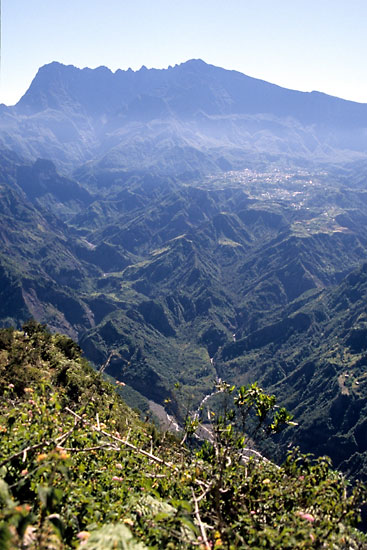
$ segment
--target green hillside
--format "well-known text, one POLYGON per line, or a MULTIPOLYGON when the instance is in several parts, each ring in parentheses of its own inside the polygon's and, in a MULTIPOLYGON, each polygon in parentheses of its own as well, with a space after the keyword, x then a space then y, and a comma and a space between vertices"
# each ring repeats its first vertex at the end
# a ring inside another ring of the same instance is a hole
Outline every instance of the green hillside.
MULTIPOLYGON (((228 344, 221 349, 217 364, 218 373, 226 374, 228 380, 235 380, 244 383, 256 376, 260 379, 263 385, 276 393, 284 405, 291 410, 300 424, 290 436, 304 450, 311 450, 317 454, 326 453, 333 458, 333 463, 351 476, 366 479, 367 469, 365 420, 367 411, 365 399, 367 376, 365 317, 367 263, 348 276, 333 290, 323 290, 305 300, 295 301, 288 306, 280 320, 263 327, 248 336, 228 344)), ((289 443, 285 434, 272 451, 277 452, 289 443)))
POLYGON ((276 398, 266 395, 256 384, 236 389, 223 383, 217 386, 217 396, 222 402, 222 413, 218 415, 209 410, 211 442, 199 443, 193 434, 201 417, 187 418, 185 443, 141 420, 125 405, 112 386, 104 381, 81 356, 78 346, 67 337, 49 333, 43 326, 31 321, 20 330, 4 329, 0 331, 0 392, 3 406, 0 415, 0 546, 2 550, 21 548, 28 550, 81 548, 86 549, 143 548, 280 548, 284 549, 305 548, 362 549, 367 547, 364 536, 356 528, 360 506, 366 496, 361 488, 350 489, 341 474, 331 470, 328 458, 314 460, 293 450, 280 468, 254 451, 246 450, 249 441, 244 435, 243 430, 254 438, 278 432, 290 419, 285 410, 274 408, 276 398))

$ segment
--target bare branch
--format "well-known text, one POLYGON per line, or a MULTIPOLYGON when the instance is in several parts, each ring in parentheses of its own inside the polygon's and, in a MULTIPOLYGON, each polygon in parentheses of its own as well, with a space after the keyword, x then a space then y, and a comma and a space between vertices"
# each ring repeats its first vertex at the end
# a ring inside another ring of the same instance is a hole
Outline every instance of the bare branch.
POLYGON ((4 465, 14 459, 22 455, 23 457, 23 463, 26 460, 28 452, 35 450, 42 447, 58 446, 62 446, 63 442, 66 441, 69 436, 73 433, 80 422, 77 418, 74 425, 71 429, 52 440, 48 441, 47 440, 25 448, 10 456, 5 459, 0 463, 0 467, 4 465))
POLYGON ((10 456, 5 459, 0 463, 0 467, 1 467, 15 458, 16 458, 22 455, 26 457, 26 456, 28 452, 39 448, 45 446, 49 446, 51 443, 47 441, 43 441, 43 442, 28 447, 10 456))
POLYGON ((92 430, 97 431, 102 434, 118 442, 122 445, 127 447, 142 455, 146 456, 157 463, 162 464, 172 469, 177 470, 177 468, 174 468, 172 463, 167 462, 149 452, 139 448, 125 440, 120 437, 115 436, 109 433, 104 430, 100 429, 87 420, 82 418, 76 413, 66 406, 65 410, 81 421, 83 423, 91 427, 92 430))
POLYGON ((87 452, 91 451, 104 449, 107 450, 112 450, 119 451, 120 449, 118 446, 108 443, 104 444, 102 444, 97 446, 85 448, 64 447, 62 447, 58 446, 58 449, 67 452, 87 452))
POLYGON ((200 516, 198 501, 192 488, 191 488, 193 500, 194 500, 195 510, 195 514, 199 527, 203 541, 204 544, 206 549, 208 550, 212 549, 208 541, 204 524, 203 523, 200 516))

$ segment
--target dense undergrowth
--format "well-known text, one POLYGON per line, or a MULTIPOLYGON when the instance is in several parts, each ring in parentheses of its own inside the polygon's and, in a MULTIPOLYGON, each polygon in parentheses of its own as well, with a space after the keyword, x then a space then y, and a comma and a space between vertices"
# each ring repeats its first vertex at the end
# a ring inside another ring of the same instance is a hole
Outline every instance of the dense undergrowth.
POLYGON ((314 459, 292 450, 284 464, 280 467, 258 455, 249 458, 243 451, 246 441, 242 433, 248 424, 256 435, 270 435, 291 421, 285 410, 276 408, 274 398, 265 394, 255 385, 236 389, 223 384, 218 389, 224 400, 224 409, 220 415, 210 412, 207 421, 212 439, 202 444, 189 445, 200 422, 198 417, 187 418, 184 444, 168 433, 160 434, 153 425, 143 422, 122 402, 112 386, 103 381, 81 356, 78 346, 64 336, 50 334, 42 325, 30 321, 19 331, 8 329, 0 331, 0 391, 2 402, 0 414, 0 550, 20 548, 27 550, 81 548, 85 550, 117 548, 201 548, 276 548, 283 549, 310 548, 361 549, 367 547, 364 537, 356 528, 365 493, 362 487, 351 488, 340 473, 333 471, 327 458, 314 459))

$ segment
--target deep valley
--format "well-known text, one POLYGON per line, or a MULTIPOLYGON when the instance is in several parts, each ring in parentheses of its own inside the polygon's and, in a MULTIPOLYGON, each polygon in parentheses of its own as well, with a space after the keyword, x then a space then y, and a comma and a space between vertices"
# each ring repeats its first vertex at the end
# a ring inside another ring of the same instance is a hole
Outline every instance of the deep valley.
POLYGON ((291 411, 298 426, 288 429, 265 448, 272 460, 282 459, 291 441, 305 452, 330 455, 334 465, 353 479, 367 479, 367 142, 367 106, 315 93, 304 95, 194 60, 164 71, 112 72, 105 68, 81 70, 56 64, 43 67, 17 106, 0 110, 0 325, 19 326, 31 317, 77 340, 87 358, 106 374, 126 384, 120 391, 129 404, 148 412, 152 400, 182 421, 187 407, 194 409, 218 378, 237 385, 257 381, 291 411), (179 400, 174 389, 178 382, 182 389, 179 400))

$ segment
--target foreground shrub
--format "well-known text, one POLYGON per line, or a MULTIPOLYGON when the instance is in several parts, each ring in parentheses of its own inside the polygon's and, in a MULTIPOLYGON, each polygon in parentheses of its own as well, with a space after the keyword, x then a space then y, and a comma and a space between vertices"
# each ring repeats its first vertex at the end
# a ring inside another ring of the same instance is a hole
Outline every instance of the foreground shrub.
POLYGON ((367 547, 361 534, 355 528, 365 493, 363 487, 350 488, 341 474, 333 471, 327 458, 314 459, 292 450, 284 464, 279 467, 255 452, 247 450, 244 431, 252 430, 253 435, 269 435, 292 421, 287 413, 276 407, 275 400, 255 385, 236 389, 223 384, 218 385, 218 392, 224 399, 223 414, 216 414, 209 409, 187 419, 187 432, 181 443, 167 434, 157 437, 155 428, 138 420, 118 398, 111 386, 103 382, 81 358, 78 349, 57 335, 53 336, 40 326, 32 328, 32 333, 17 332, 4 336, 0 358, 2 405, 0 416, 0 549, 82 548, 86 550, 116 548, 194 548, 207 549, 264 548, 295 549, 300 548, 361 549, 367 547), (193 451, 187 445, 197 428, 205 420, 208 440, 193 451))

